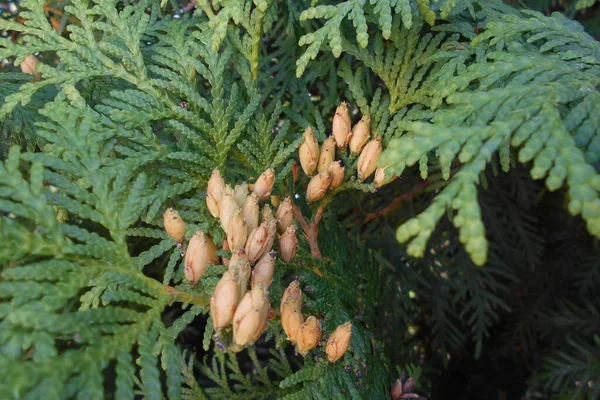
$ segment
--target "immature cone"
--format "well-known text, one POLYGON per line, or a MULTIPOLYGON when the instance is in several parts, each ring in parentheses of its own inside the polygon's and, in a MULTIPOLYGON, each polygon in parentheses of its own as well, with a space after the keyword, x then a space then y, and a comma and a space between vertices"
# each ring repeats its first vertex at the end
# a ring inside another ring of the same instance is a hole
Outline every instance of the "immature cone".
POLYGON ((357 165, 358 177, 358 181, 361 182, 367 178, 374 173, 377 167, 377 164, 379 157, 383 151, 381 143, 381 137, 379 136, 368 143, 364 148, 359 157, 357 165))
POLYGON ((40 61, 33 55, 28 55, 22 62, 20 65, 22 72, 33 75, 35 76, 34 81, 38 81, 41 77, 40 73, 36 71, 36 66, 40 61))
POLYGON ((290 198, 286 197, 279 205, 276 211, 275 216, 277 220, 277 229, 279 233, 283 233, 292 224, 293 220, 293 204, 290 198))
POLYGON ((385 170, 389 167, 385 166, 387 167, 381 167, 377 168, 375 172, 375 176, 373 182, 376 188, 378 188, 391 182, 395 180, 398 177, 395 175, 391 177, 392 178, 386 180, 385 175, 385 170))
POLYGON ((225 232, 229 231, 228 227, 232 217, 239 211, 239 207, 237 202, 233 194, 226 191, 223 195, 221 200, 219 204, 219 216, 222 228, 225 232))
POLYGON ((246 243, 245 250, 248 259, 251 263, 255 263, 259 259, 268 251, 270 250, 270 246, 272 246, 273 240, 269 240, 269 231, 268 227, 269 223, 267 221, 263 221, 259 226, 251 232, 246 243))
POLYGON ((228 271, 226 271, 216 286, 210 301, 210 310, 214 328, 218 330, 226 327, 232 322, 235 311, 240 300, 238 286, 236 282, 236 278, 228 271))
POLYGON ((254 185, 253 190, 258 196, 259 201, 263 201, 269 198, 271 194, 273 188, 275 176, 274 173, 274 169, 270 168, 261 174, 254 185))
POLYGON ((303 322, 303 317, 301 313, 301 292, 298 286, 298 282, 293 280, 285 291, 280 305, 281 321, 282 326, 287 335, 287 339, 295 343, 298 331, 303 322))
POLYGON ((350 137, 351 127, 350 116, 345 102, 342 102, 337 108, 333 120, 332 129, 335 140, 338 147, 344 149, 348 144, 350 137))
POLYGON ((242 209, 242 213, 247 227, 248 232, 252 232, 258 226, 259 220, 259 204, 258 197, 256 193, 252 192, 251 194, 247 196, 242 209))
POLYGON ((273 278, 275 264, 276 254, 275 252, 271 252, 264 254, 254 267, 252 272, 251 283, 251 288, 261 285, 265 287, 269 287, 271 285, 273 278))
POLYGON ((234 342, 240 346, 245 346, 250 342, 257 339, 262 333, 264 329, 268 315, 270 303, 269 304, 268 295, 263 288, 257 287, 247 292, 238 306, 235 312, 233 320, 233 334, 234 342))
POLYGON ((350 152, 355 155, 359 154, 365 145, 368 141, 370 136, 370 116, 365 114, 361 119, 352 129, 352 136, 349 142, 350 152))
POLYGON ((303 170, 307 176, 312 176, 316 170, 319 158, 319 147, 318 142, 314 135, 311 127, 307 127, 304 133, 304 139, 303 143, 299 146, 299 156, 301 165, 303 170))
POLYGON ((216 168, 215 170, 213 170, 207 186, 207 194, 211 196, 216 203, 220 203, 223 193, 224 195, 226 185, 224 179, 216 168))
POLYGON ((185 263, 185 275, 187 280, 191 282, 195 282, 199 281, 206 271, 207 267, 218 263, 219 258, 216 254, 218 248, 214 243, 211 238, 201 231, 197 231, 190 240, 185 256, 184 265, 185 263))
POLYGON ((172 208, 168 208, 163 215, 163 219, 166 232, 170 237, 178 242, 182 242, 185 236, 186 225, 180 216, 178 212, 172 208))
POLYGON ((329 166, 333 161, 335 157, 335 148, 336 150, 335 140, 333 136, 331 136, 325 140, 321 148, 318 165, 318 172, 322 172, 327 170, 329 166))
POLYGON ((235 186, 234 191, 234 196, 240 208, 243 207, 244 204, 246 200, 248 193, 248 183, 245 182, 243 183, 235 186))
POLYGON ((391 391, 391 396, 393 400, 399 400, 401 397, 403 393, 403 385, 401 379, 397 379, 393 385, 391 391))
POLYGON ((272 223, 276 224, 276 219, 273 214, 272 210, 268 204, 265 204, 262 210, 262 221, 266 221, 270 224, 272 223))
POLYGON ((332 176, 330 171, 325 171, 318 174, 312 178, 308 185, 307 190, 307 201, 312 202, 321 199, 325 194, 329 187, 332 180, 332 176))
POLYGON ((284 234, 279 237, 279 247, 281 258, 285 263, 289 263, 295 255, 298 247, 298 240, 296 235, 296 231, 295 227, 291 226, 286 229, 284 234))
POLYGON ((280 196, 276 195, 272 195, 270 199, 271 203, 274 207, 278 207, 280 205, 281 201, 280 196))
POLYGON ((341 161, 336 161, 331 163, 328 170, 331 175, 331 182, 329 188, 334 189, 341 185, 344 180, 345 167, 343 167, 341 161))
POLYGON ((229 248, 233 251, 237 251, 244 248, 247 240, 248 234, 247 226, 242 215, 241 211, 238 211, 231 219, 228 226, 227 232, 227 240, 229 248))
POLYGON ((319 320, 313 316, 309 316, 306 321, 302 324, 297 332, 296 341, 297 347, 299 352, 304 355, 309 351, 316 347, 320 339, 321 335, 321 326, 319 320))
POLYGON ((340 359, 348 349, 352 333, 352 324, 349 322, 347 322, 342 325, 338 326, 328 339, 326 349, 326 353, 329 361, 333 363, 340 359))

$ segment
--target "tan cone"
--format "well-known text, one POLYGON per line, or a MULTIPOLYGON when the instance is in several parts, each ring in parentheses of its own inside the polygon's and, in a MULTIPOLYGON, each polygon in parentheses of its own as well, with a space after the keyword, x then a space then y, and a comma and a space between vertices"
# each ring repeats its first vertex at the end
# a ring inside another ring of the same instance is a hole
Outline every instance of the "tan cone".
POLYGON ((370 137, 370 116, 365 114, 361 119, 352 129, 352 136, 349 142, 349 147, 352 154, 356 155, 360 153, 368 141, 370 137))
POLYGON ((279 205, 276 211, 275 216, 277 220, 277 229, 279 233, 283 233, 292 223, 294 218, 293 215, 293 204, 290 198, 286 197, 279 205))
POLYGON ((180 243, 182 242, 185 236, 186 225, 180 216, 178 212, 172 208, 168 208, 163 215, 163 220, 165 229, 167 233, 171 238, 180 243))
POLYGON ((325 171, 318 174, 312 178, 308 185, 307 190, 307 201, 312 202, 316 201, 322 198, 325 194, 329 188, 332 178, 330 171, 325 171))
POLYGON ((37 72, 36 67, 40 62, 33 54, 29 55, 24 59, 20 65, 22 72, 29 74, 34 75, 34 81, 38 81, 42 78, 39 72, 37 72))
POLYGON ((243 297, 247 291, 248 287, 248 283, 252 274, 252 270, 249 262, 245 262, 240 264, 238 270, 237 281, 239 292, 240 298, 244 298, 243 297))
POLYGON ((248 237, 248 232, 246 223, 240 210, 231 218, 228 226, 227 235, 227 240, 229 247, 233 251, 237 251, 244 248, 248 237))
POLYGON ((374 173, 377 167, 377 163, 380 156, 383 150, 381 143, 381 138, 379 135, 378 137, 370 141, 364 148, 360 155, 357 163, 358 179, 359 182, 362 182, 374 173))
POLYGON ((375 175, 373 182, 376 188, 378 188, 383 186, 393 181, 398 177, 395 175, 388 179, 385 178, 385 172, 388 167, 384 167, 376 168, 375 175))
POLYGON ((187 280, 194 283, 200 280, 209 265, 214 265, 219 263, 219 257, 215 254, 218 249, 210 237, 201 231, 197 231, 190 240, 186 251, 184 263, 185 265, 185 275, 187 280))
POLYGON ((270 246, 272 246, 273 241, 269 239, 270 236, 268 227, 269 225, 267 221, 263 221, 256 229, 251 232, 249 236, 245 247, 245 251, 249 261, 252 263, 254 263, 260 259, 266 252, 270 250, 270 246))
POLYGON ((213 198, 216 203, 219 203, 225 191, 225 182, 219 171, 217 169, 213 170, 208 182, 207 189, 207 194, 213 198))
POLYGON ((274 173, 274 169, 270 168, 261 174, 254 185, 253 190, 257 195, 260 201, 266 201, 270 196, 273 188, 275 177, 274 173))
POLYGON ((232 217, 237 213, 238 213, 240 209, 234 196, 227 191, 223 195, 221 200, 219 204, 219 216, 222 228, 225 232, 229 231, 228 227, 232 217))
POLYGON ((251 288, 261 285, 268 288, 271 284, 273 279, 275 263, 276 256, 276 252, 270 252, 265 254, 256 264, 252 272, 251 284, 251 288))
POLYGON ((348 348, 352 334, 352 324, 349 322, 347 322, 342 325, 338 326, 328 339, 326 349, 326 353, 329 361, 333 363, 340 359, 344 355, 348 348))
POLYGON ((297 347, 299 352, 304 355, 309 351, 316 347, 319 342, 321 335, 321 325, 318 319, 313 316, 309 316, 306 320, 300 327, 297 332, 296 341, 297 347))
POLYGON ((298 246, 298 240, 296 234, 296 230, 294 226, 289 226, 284 234, 279 237, 279 247, 281 258, 285 263, 289 263, 294 257, 296 253, 298 246))
POLYGON ((230 272, 226 271, 215 288, 214 293, 210 301, 210 310, 214 328, 218 330, 226 327, 230 325, 233 319, 234 314, 240 299, 238 287, 236 279, 230 272))
POLYGON ((336 143, 338 147, 343 149, 347 147, 350 138, 351 128, 350 116, 345 102, 342 102, 337 108, 333 119, 332 128, 333 135, 335 139, 336 143))
POLYGON ((296 342, 297 335, 298 331, 303 323, 303 317, 301 311, 301 300, 290 298, 281 305, 281 321, 282 327, 287 335, 287 339, 294 343, 296 342))
POLYGON ((336 146, 335 140, 333 136, 331 136, 325 140, 321 148, 317 170, 320 172, 326 171, 335 158, 335 154, 336 146))
POLYGON ((219 218, 220 213, 219 210, 219 205, 217 201, 209 194, 208 195, 207 193, 206 198, 207 207, 211 215, 215 218, 219 218))
POLYGON ((244 346, 259 337, 266 323, 270 304, 268 298, 268 294, 261 288, 257 287, 246 293, 244 297, 238 306, 234 315, 233 322, 233 334, 234 342, 240 346, 244 346))
POLYGON ((329 171, 331 175, 331 181, 329 189, 334 189, 338 187, 343 183, 345 174, 345 167, 343 167, 341 161, 335 161, 330 164, 328 171, 329 171))
POLYGON ((319 145, 317 140, 314 135, 311 127, 307 127, 304 133, 304 139, 303 143, 299 146, 299 153, 300 163, 303 170, 307 176, 312 176, 315 172, 317 168, 319 157, 319 145))

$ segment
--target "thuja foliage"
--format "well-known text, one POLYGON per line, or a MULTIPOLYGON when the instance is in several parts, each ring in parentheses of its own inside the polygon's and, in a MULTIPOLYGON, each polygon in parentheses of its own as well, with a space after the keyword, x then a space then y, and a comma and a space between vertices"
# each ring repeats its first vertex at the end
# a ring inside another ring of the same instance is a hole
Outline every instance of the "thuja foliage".
MULTIPOLYGON (((587 385, 599 372, 598 303, 593 291, 600 282, 594 239, 600 237, 600 91, 600 46, 579 24, 561 15, 516 10, 498 1, 428 0, 316 2, 302 1, 198 1, 195 9, 178 15, 178 2, 71 1, 63 10, 69 15, 64 31, 49 23, 42 0, 23 1, 22 22, 0 19, 0 29, 17 33, 24 42, 0 39, 0 56, 19 64, 35 53, 39 78, 15 71, 2 72, 0 118, 5 144, 0 165, 0 369, 2 398, 287 398, 389 398, 391 385, 404 372, 417 380, 417 393, 431 389, 421 372, 471 342, 478 357, 499 320, 516 319, 503 341, 507 346, 538 349, 549 343, 542 359, 531 363, 529 393, 533 397, 561 393, 573 396, 598 396, 598 385, 587 385), (298 254, 289 265, 278 260, 270 297, 275 309, 288 283, 297 278, 305 293, 303 308, 320 319, 325 337, 344 321, 353 321, 351 348, 337 364, 328 362, 322 345, 304 357, 295 353, 275 314, 258 342, 239 353, 224 352, 209 317, 209 300, 225 267, 214 264, 196 285, 184 279, 183 248, 164 231, 162 213, 173 206, 187 223, 186 242, 199 229, 223 244, 224 232, 207 210, 205 194, 211 171, 218 168, 230 183, 253 182, 267 167, 276 170, 274 195, 293 198, 304 221, 298 254), (339 102, 348 102, 355 123, 361 115, 370 115, 372 136, 380 136, 385 150, 379 161, 388 179, 399 175, 397 182, 377 192, 371 180, 359 183, 352 175, 358 159, 338 150, 346 166, 345 183, 313 205, 304 200, 308 180, 295 163, 304 130, 310 126, 321 143, 331 132, 331 120, 339 102), (572 217, 539 212, 540 193, 558 191, 551 199, 564 205, 572 217), (387 219, 387 210, 427 188, 435 189, 387 219), (563 242, 571 245, 550 256, 542 248, 563 242), (561 229, 580 220, 590 234, 561 229), (368 211, 365 228, 357 219, 356 207, 368 211), (420 328, 431 332, 427 338, 415 333, 420 328), (566 279, 549 279, 553 272, 566 279)), ((576 8, 594 5, 579 1, 576 8)))

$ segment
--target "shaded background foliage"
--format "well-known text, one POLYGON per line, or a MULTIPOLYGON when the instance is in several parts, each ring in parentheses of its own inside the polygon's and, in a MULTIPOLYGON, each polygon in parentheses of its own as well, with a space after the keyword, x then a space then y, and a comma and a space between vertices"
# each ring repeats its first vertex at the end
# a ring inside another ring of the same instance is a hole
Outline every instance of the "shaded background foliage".
MULTIPOLYGON (((565 203, 566 191, 548 192, 542 182, 530 179, 530 166, 513 165, 508 173, 499 172, 501 161, 494 159, 484 178, 478 197, 490 247, 486 266, 475 267, 459 240, 457 229, 444 218, 437 227, 422 260, 409 257, 395 239, 396 228, 426 208, 445 185, 437 166, 409 168, 400 179, 374 194, 353 192, 342 197, 323 221, 321 247, 331 264, 329 279, 345 281, 350 273, 353 281, 365 283, 332 293, 309 273, 300 274, 300 280, 312 302, 307 306, 314 310, 329 309, 332 314, 357 311, 349 317, 367 325, 387 358, 400 369, 377 374, 386 367, 369 358, 373 369, 366 380, 360 364, 346 365, 355 378, 348 384, 358 386, 366 398, 372 380, 382 379, 387 388, 403 369, 422 367, 418 390, 434 399, 475 398, 548 398, 553 395, 569 398, 597 398, 600 368, 600 304, 594 291, 600 286, 600 250, 580 219, 568 216, 565 203), (420 179, 424 168, 429 174, 427 181, 420 179), (363 249, 356 259, 356 248, 363 249), (340 231, 339 223, 348 229, 340 231)), ((205 333, 205 315, 184 328, 176 341, 187 352, 183 378, 190 396, 201 396, 198 387, 208 387, 206 395, 246 398, 266 398, 282 394, 281 387, 268 385, 306 367, 313 377, 329 374, 345 381, 350 374, 340 375, 338 370, 320 370, 315 359, 304 362, 288 348, 273 350, 282 339, 271 334, 260 340, 255 350, 232 359, 210 349, 210 334, 205 333), (231 376, 218 376, 226 364, 231 376), (255 389, 254 378, 264 384, 255 389), (187 354, 194 354, 197 364, 187 354), (252 387, 254 391, 239 393, 252 387)), ((328 128, 322 116, 331 114, 341 99, 357 98, 338 76, 337 62, 329 52, 319 55, 317 62, 308 65, 303 80, 285 81, 284 75, 295 75, 298 39, 317 25, 311 21, 302 33, 286 29, 286 21, 272 21, 274 34, 265 40, 272 58, 273 77, 262 89, 272 95, 261 104, 274 104, 273 99, 282 101, 282 115, 298 126, 315 125, 322 138, 328 128)), ((10 144, 19 144, 24 150, 37 151, 40 146, 32 122, 41 119, 37 110, 56 96, 56 89, 49 87, 38 92, 27 106, 18 108, 2 125, 0 151, 4 160, 10 144)), ((579 0, 571 2, 530 1, 510 3, 516 7, 524 7, 548 13, 555 10, 581 22, 592 36, 599 37, 600 3, 579 0)), ((66 2, 50 1, 46 12, 60 33, 70 21, 62 11, 66 2)), ((161 281, 163 272, 176 256, 167 252, 151 262, 144 273, 161 281)), ((234 150, 240 158, 255 156, 256 172, 261 170, 260 145, 251 141, 234 150)), ((149 245, 160 246, 161 237, 149 242, 147 238, 132 236, 127 242, 133 255, 147 250, 149 245)), ((101 105, 107 96, 103 85, 91 86, 85 94, 90 104, 101 105)), ((182 307, 170 306, 162 316, 166 327, 186 316, 182 307)), ((355 75, 371 97, 381 82, 359 74, 355 75)), ((266 131, 273 106, 265 113, 252 119, 257 138, 262 123, 266 131)), ((185 17, 186 2, 169 1, 165 12, 185 17)), ((23 77, 1 84, 0 99, 17 90, 23 77)), ((3 4, 3 18, 18 18, 18 10, 3 4)), ((232 176, 245 177, 241 165, 232 166, 232 176)), ((274 287, 275 298, 280 298, 283 287, 274 287)), ((51 55, 44 54, 43 63, 52 64, 51 55)), ((282 393, 294 394, 293 382, 282 393)), ((12 71, 11 63, 3 63, 3 69, 12 71)), ((169 135, 159 128, 157 134, 169 135)))

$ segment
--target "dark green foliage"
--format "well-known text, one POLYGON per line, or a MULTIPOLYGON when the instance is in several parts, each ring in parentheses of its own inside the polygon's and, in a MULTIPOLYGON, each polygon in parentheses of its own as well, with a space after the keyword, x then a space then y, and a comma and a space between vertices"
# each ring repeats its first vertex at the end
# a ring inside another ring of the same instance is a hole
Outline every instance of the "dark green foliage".
MULTIPOLYGON (((600 366, 600 309, 595 292, 600 282, 598 242, 600 235, 600 45, 579 24, 559 13, 545 15, 529 10, 519 11, 499 1, 442 0, 296 1, 198 1, 195 10, 180 1, 73 0, 61 8, 60 25, 46 13, 44 0, 22 1, 21 22, 1 18, 0 27, 18 39, 0 38, 0 57, 12 62, 1 75, 0 96, 0 398, 298 399, 384 399, 403 372, 417 380, 416 393, 426 394, 441 385, 438 373, 458 359, 509 359, 524 371, 519 394, 532 397, 598 398, 600 366), (220 169, 229 183, 251 182, 267 168, 276 169, 275 195, 292 197, 308 223, 320 217, 318 241, 307 232, 292 263, 278 261, 270 293, 271 307, 277 311, 285 286, 297 278, 304 293, 302 314, 317 316, 323 328, 322 343, 303 358, 286 339, 275 312, 258 342, 238 353, 222 351, 226 338, 215 335, 208 303, 225 266, 212 265, 197 285, 185 280, 182 247, 163 230, 162 212, 174 206, 187 224, 186 241, 201 228, 221 247, 225 235, 205 203, 206 183, 214 167, 220 169), (381 136, 385 150, 379 164, 401 179, 375 192, 373 182, 356 182, 357 157, 338 152, 346 167, 347 181, 317 204, 305 203, 306 176, 293 177, 294 164, 304 129, 311 126, 320 142, 331 134, 331 119, 339 101, 347 101, 354 121, 369 113, 372 134, 381 136), (353 322, 350 350, 335 364, 327 362, 324 340, 346 320, 353 322), (31 53, 39 58, 40 81, 14 70, 31 53)), ((564 5, 570 17, 597 10, 597 3, 582 0, 564 5)), ((495 366, 479 373, 493 376, 495 366)))

